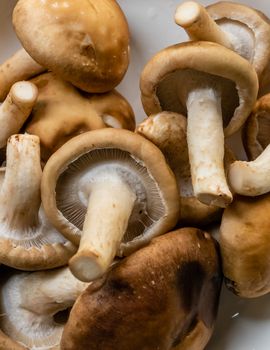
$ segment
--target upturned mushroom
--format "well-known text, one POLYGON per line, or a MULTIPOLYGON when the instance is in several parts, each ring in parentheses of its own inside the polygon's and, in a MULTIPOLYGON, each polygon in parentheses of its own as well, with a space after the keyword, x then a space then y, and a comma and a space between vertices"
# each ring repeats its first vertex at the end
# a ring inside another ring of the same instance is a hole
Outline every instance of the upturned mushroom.
POLYGON ((19 269, 28 270, 35 270, 52 268, 66 264, 68 260, 76 251, 76 247, 64 237, 50 224, 45 215, 41 206, 40 193, 41 174, 39 140, 37 136, 24 134, 26 135, 14 135, 9 139, 7 147, 7 158, 4 178, 0 190, 0 263, 19 269))
POLYGON ((225 207, 232 201, 232 195, 227 183, 223 164, 224 154, 224 135, 229 136, 238 130, 243 124, 251 111, 256 100, 258 89, 257 74, 249 62, 234 52, 216 43, 204 42, 188 42, 169 47, 156 54, 147 64, 142 72, 140 86, 143 106, 147 115, 155 114, 164 111, 171 111, 181 114, 188 115, 187 126, 187 139, 193 187, 195 195, 202 203, 225 207), (223 133, 223 124, 225 128, 223 133))
POLYGON ((19 49, 15 54, 0 65, 0 101, 2 102, 6 97, 13 84, 20 81, 28 80, 34 76, 42 73, 45 69, 33 60, 24 49, 19 49))
POLYGON ((83 350, 87 349, 96 350, 136 350, 140 349, 149 350, 157 349, 162 350, 200 350, 204 349, 213 331, 221 285, 222 277, 217 244, 209 234, 194 228, 185 228, 164 235, 155 239, 147 246, 136 252, 112 268, 102 286, 94 291, 86 289, 75 302, 64 330, 61 342, 61 350, 83 350))
POLYGON ((254 160, 250 161, 236 161, 230 166, 229 173, 229 179, 231 186, 236 193, 247 196, 255 196, 264 194, 270 191, 270 185, 269 181, 270 175, 270 144, 269 146, 270 139, 269 135, 270 127, 269 129, 270 93, 260 98, 257 102, 243 129, 242 137, 248 157, 254 160))
POLYGON ((6 347, 1 347, 1 335, 0 338, 0 348, 3 350, 42 350, 47 349, 60 350, 60 342, 68 310, 74 303, 76 299, 88 285, 78 280, 72 275, 67 267, 50 271, 34 272, 30 273, 10 271, 6 272, 1 278, 0 297, 0 328, 4 332, 3 337, 6 347))
POLYGON ((17 35, 26 51, 36 62, 54 72, 84 91, 101 93, 112 90, 122 79, 127 69, 129 61, 129 35, 128 24, 122 11, 115 0, 69 0, 51 1, 45 0, 18 0, 13 13, 13 24, 17 35))
MULTIPOLYGON (((220 218, 222 213, 221 208, 214 206, 209 206, 202 203, 194 196, 191 178, 186 136, 187 121, 185 117, 176 113, 170 112, 163 112, 150 116, 137 126, 136 132, 145 137, 158 146, 165 156, 168 163, 175 174, 179 187, 179 193, 181 206, 181 214, 179 217, 181 225, 189 225, 193 226, 200 225, 205 225, 220 218)), ((225 148, 225 166, 230 164, 234 159, 232 152, 225 148)))
POLYGON ((269 234, 270 228, 270 218, 268 214, 270 210, 270 194, 252 198, 239 196, 235 200, 224 212, 220 230, 220 243, 222 258, 223 272, 226 279, 226 284, 228 288, 236 294, 243 297, 251 298, 260 296, 270 292, 270 262, 269 258, 270 242, 270 238, 269 234))
POLYGON ((8 138, 12 135, 18 133, 21 128, 26 120, 29 116, 36 101, 38 95, 38 91, 36 87, 33 83, 29 82, 21 81, 16 83, 12 86, 10 91, 4 102, 0 106, 0 148, 6 146, 8 138))
POLYGON ((45 166, 42 181, 42 201, 48 218, 59 231, 74 243, 80 243, 79 249, 69 262, 69 266, 76 277, 84 281, 90 281, 99 277, 107 271, 116 254, 122 256, 130 253, 149 242, 153 237, 164 233, 175 226, 179 215, 179 199, 177 186, 175 178, 160 150, 149 141, 139 135, 126 130, 108 128, 88 132, 71 139, 52 155, 45 166))
POLYGON ((250 61, 259 76, 261 93, 269 85, 270 79, 269 63, 270 57, 270 20, 262 13, 246 5, 232 2, 223 1, 215 3, 205 8, 195 1, 187 1, 178 6, 175 15, 175 20, 177 24, 184 28, 192 40, 203 40, 215 42, 234 50, 240 55, 250 61))
POLYGON ((51 154, 55 152, 59 147, 73 137, 84 132, 101 128, 108 126, 117 127, 127 127, 134 130, 135 126, 135 119, 133 111, 126 99, 115 91, 102 94, 83 94, 71 84, 52 73, 46 73, 35 78, 31 81, 39 88, 39 95, 30 117, 23 128, 28 133, 39 136, 41 145, 41 157, 43 161, 47 161, 51 154))
POLYGON ((255 160, 267 147, 270 143, 270 94, 266 94, 266 95, 257 100, 252 112, 244 126, 242 136, 242 140, 249 160, 255 160))
POLYGON ((246 161, 236 161, 230 165, 228 174, 229 180, 230 185, 235 192, 236 193, 247 196, 256 196, 264 194, 270 191, 270 145, 253 161, 248 162, 246 161))

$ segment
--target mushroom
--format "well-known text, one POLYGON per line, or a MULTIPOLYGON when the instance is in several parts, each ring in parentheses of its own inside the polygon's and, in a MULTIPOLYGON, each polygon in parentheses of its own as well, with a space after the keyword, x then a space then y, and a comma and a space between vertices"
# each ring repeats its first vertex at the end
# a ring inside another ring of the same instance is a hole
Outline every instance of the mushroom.
MULTIPOLYGON (((202 203, 194 196, 191 180, 190 168, 188 154, 186 135, 186 130, 187 122, 185 117, 176 113, 170 112, 162 112, 155 115, 150 116, 137 126, 136 132, 145 137, 158 146, 165 156, 168 163, 175 174, 179 187, 179 194, 181 206, 180 225, 187 225, 195 226, 200 225, 205 225, 220 218, 221 216, 221 208, 214 206, 209 206, 202 203)), ((234 159, 231 151, 227 149, 225 151, 225 165, 229 165, 234 159)))
POLYGON ((41 170, 40 159, 39 140, 37 136, 24 134, 26 135, 14 135, 8 140, 7 151, 7 159, 4 178, 0 190, 0 262, 7 265, 18 269, 29 270, 49 269, 66 264, 68 260, 76 251, 76 247, 58 232, 52 226, 48 221, 41 206, 40 195, 41 170))
POLYGON ((157 349, 162 350, 176 349, 187 350, 200 350, 204 349, 212 333, 216 316, 222 277, 217 244, 209 234, 194 228, 185 228, 164 235, 155 239, 147 246, 136 252, 112 268, 102 286, 94 291, 87 288, 76 301, 71 311, 69 319, 64 329, 61 344, 61 350, 83 350, 87 349, 96 350, 136 350, 140 349, 149 350, 157 349))
POLYGON ((249 160, 254 160, 266 149, 270 142, 270 93, 258 99, 253 109, 253 110, 244 126, 242 136, 243 143, 249 160))
POLYGON ((267 194, 262 196, 253 198, 238 196, 232 204, 224 211, 220 231, 220 244, 222 256, 223 272, 226 278, 226 284, 228 288, 238 295, 244 297, 251 298, 260 296, 270 292, 270 262, 269 258, 270 242, 270 238, 269 234, 270 228, 270 218, 268 214, 270 210, 270 195, 267 194))
POLYGON ((258 88, 257 75, 250 63, 232 51, 215 43, 205 42, 188 42, 169 47, 156 54, 147 64, 142 72, 140 86, 143 106, 147 115, 155 114, 163 111, 171 111, 182 114, 188 115, 187 126, 187 139, 193 187, 195 196, 203 203, 224 207, 232 201, 232 195, 227 184, 223 163, 224 153, 224 135, 228 136, 234 133, 242 126, 249 114, 256 100, 258 88), (225 128, 223 134, 223 123, 225 128))
POLYGON ((43 161, 47 161, 51 154, 55 152, 59 147, 71 138, 84 132, 92 130, 106 127, 106 125, 117 127, 127 127, 134 130, 135 126, 135 119, 133 111, 130 105, 120 94, 115 91, 102 94, 83 94, 69 83, 52 73, 46 73, 35 78, 31 81, 39 88, 39 95, 30 117, 25 125, 24 130, 28 133, 39 136, 41 144, 41 157, 43 161))
POLYGON ((269 146, 270 138, 268 135, 270 130, 269 126, 270 94, 268 94, 260 98, 257 102, 243 129, 242 137, 248 157, 254 160, 250 161, 236 161, 230 166, 229 173, 229 179, 231 186, 236 193, 247 196, 255 196, 264 194, 270 191, 270 185, 269 181, 270 175, 270 144, 269 146))
POLYGON ((13 24, 17 35, 23 46, 33 59, 43 66, 56 73, 82 90, 99 93, 109 91, 119 84, 127 69, 129 61, 129 35, 128 24, 122 11, 115 0, 67 0, 63 1, 25 0, 19 0, 13 11, 13 24))
POLYGON ((113 90, 108 93, 100 94, 91 94, 88 96, 89 102, 94 110, 96 110, 101 117, 106 126, 115 128, 119 128, 126 129, 131 131, 135 131, 135 118, 134 113, 132 108, 128 102, 120 93, 115 90, 113 90))
POLYGON ((11 58, 7 59, 4 63, 0 65, 0 101, 2 102, 6 97, 13 84, 17 82, 27 80, 30 78, 43 72, 45 69, 33 60, 24 49, 21 49, 15 53, 11 58))
POLYGON ((1 311, 0 326, 6 337, 11 342, 16 342, 18 347, 6 347, 1 349, 15 350, 19 349, 38 350, 49 349, 60 350, 59 346, 65 322, 65 314, 75 301, 80 294, 88 285, 74 278, 67 267, 50 271, 34 272, 30 273, 22 272, 11 272, 7 273, 4 279, 2 278, 0 290, 1 306, 1 311))
POLYGON ((34 105, 37 99, 38 91, 36 87, 33 83, 29 82, 22 81, 14 84, 4 102, 0 107, 0 148, 6 146, 8 138, 12 135, 18 133, 25 121, 29 116, 34 105))
POLYGON ((235 192, 236 193, 247 196, 256 196, 264 194, 270 191, 270 145, 253 161, 248 162, 246 161, 236 161, 230 165, 229 172, 228 171, 229 181, 230 185, 235 192))
POLYGON ((80 245, 78 251, 69 262, 69 266, 76 277, 83 281, 90 281, 99 277, 107 271, 116 254, 122 256, 130 253, 149 242, 154 236, 162 234, 175 226, 179 215, 179 199, 176 181, 160 150, 149 141, 138 135, 127 130, 107 128, 88 132, 71 139, 52 155, 45 166, 42 181, 42 200, 46 214, 55 227, 72 242, 80 245))
POLYGON ((212 41, 220 44, 232 49, 245 58, 253 65, 259 77, 260 83, 260 90, 263 91, 270 82, 269 59, 270 61, 270 21, 264 14, 246 5, 232 2, 223 1, 215 3, 205 8, 197 2, 191 1, 186 1, 177 8, 175 15, 175 19, 176 23, 184 28, 192 40, 201 40, 212 41))
POLYGON ((14 341, 7 336, 0 330, 0 349, 5 350, 27 350, 24 346, 14 341))

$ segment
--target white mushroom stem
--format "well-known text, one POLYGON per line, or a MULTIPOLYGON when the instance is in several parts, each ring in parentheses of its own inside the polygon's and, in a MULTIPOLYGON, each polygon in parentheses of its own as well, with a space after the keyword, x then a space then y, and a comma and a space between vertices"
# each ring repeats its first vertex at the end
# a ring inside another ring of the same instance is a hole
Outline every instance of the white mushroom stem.
POLYGON ((67 267, 50 271, 32 273, 24 277, 22 288, 20 291, 21 295, 21 307, 29 311, 42 315, 53 315, 58 312, 72 306, 79 295, 89 284, 82 282, 75 278, 67 267))
POLYGON ((188 116, 187 125, 187 139, 190 163, 193 187, 195 196, 202 202, 209 205, 211 204, 222 207, 226 207, 232 200, 232 195, 227 184, 224 167, 224 143, 223 122, 221 106, 221 96, 217 91, 209 87, 194 89, 188 94, 187 103, 188 116))
POLYGON ((6 224, 10 230, 23 229, 30 229, 38 224, 38 213, 40 205, 40 189, 41 175, 39 138, 37 136, 24 134, 25 135, 14 135, 8 140, 7 149, 7 158, 5 175, 0 194, 0 221, 6 224))
POLYGON ((32 58, 24 49, 20 49, 20 50, 16 52, 13 56, 3 63, 0 67, 0 101, 3 101, 6 97, 10 89, 13 84, 19 81, 26 80, 45 71, 45 68, 41 66, 36 62, 32 58))
POLYGON ((30 82, 18 82, 13 85, 5 101, 0 107, 0 148, 5 146, 9 137, 14 134, 18 133, 19 131, 30 114, 35 103, 38 95, 38 91, 36 86, 30 82))
POLYGON ((230 40, 226 34, 220 28, 216 23, 211 17, 203 6, 196 2, 192 1, 188 1, 178 6, 175 15, 175 21, 179 26, 183 27, 189 36, 191 40, 202 41, 208 41, 215 42, 224 46, 228 48, 232 49, 232 46, 230 40))
POLYGON ((83 281, 91 281, 98 278, 104 274, 112 263, 118 248, 127 228, 129 219, 136 199, 135 195, 126 183, 115 175, 109 179, 95 183, 90 195, 87 213, 84 223, 82 235, 78 252, 71 259, 69 263, 71 270, 76 277, 83 281))
POLYGON ((244 161, 237 161, 233 163, 230 167, 229 174, 229 182, 232 188, 236 193, 247 196, 255 196, 264 194, 270 191, 270 144, 256 160, 248 162, 244 161))

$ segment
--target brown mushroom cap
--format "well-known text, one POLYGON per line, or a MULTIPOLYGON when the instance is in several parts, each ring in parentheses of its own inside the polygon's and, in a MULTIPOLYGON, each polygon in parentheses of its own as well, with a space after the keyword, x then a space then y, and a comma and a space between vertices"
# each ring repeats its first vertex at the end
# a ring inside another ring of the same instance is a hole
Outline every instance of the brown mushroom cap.
POLYGON ((20 344, 16 342, 11 339, 0 330, 0 350, 28 350, 27 348, 20 344))
POLYGON ((259 11, 243 4, 226 1, 222 1, 210 5, 206 7, 207 11, 224 32, 228 35, 233 48, 237 53, 249 60, 254 67, 259 77, 260 83, 260 90, 263 90, 265 86, 269 84, 270 80, 269 68, 270 52, 270 25, 269 18, 267 17, 259 11))
POLYGON ((134 128, 135 122, 134 112, 128 102, 116 91, 96 95, 88 94, 83 94, 71 84, 63 80, 58 76, 52 73, 48 73, 39 76, 31 81, 39 88, 39 95, 31 115, 25 126, 25 132, 39 136, 41 144, 41 156, 42 160, 47 161, 51 154, 56 151, 59 147, 73 137, 84 132, 105 127, 106 123, 120 127, 134 128))
POLYGON ((45 210, 53 225, 59 229, 61 233, 80 246, 77 253, 70 262, 70 266, 77 277, 85 281, 89 281, 102 275, 116 254, 121 256, 128 254, 146 244, 155 236, 165 233, 176 224, 179 213, 179 200, 177 186, 175 178, 160 150, 149 141, 139 135, 126 130, 109 128, 87 132, 70 140, 51 156, 44 169, 42 184, 42 199, 45 210))
POLYGON ((90 92, 106 92, 118 85, 127 70, 129 59, 129 32, 127 22, 124 15, 116 1, 112 0, 101 0, 97 2, 92 0, 62 0, 58 2, 38 0, 19 0, 13 12, 13 22, 17 35, 28 53, 41 65, 58 74, 64 79, 72 83, 83 90, 90 92))
POLYGON ((83 350, 88 349, 95 350, 99 349, 106 350, 135 350, 142 349, 146 350, 191 349, 191 345, 187 340, 186 347, 181 347, 181 342, 185 343, 186 339, 196 332, 197 327, 203 327, 206 334, 205 340, 196 349, 203 350, 211 335, 216 315, 219 295, 222 280, 218 253, 216 244, 209 234, 194 228, 187 228, 175 231, 154 239, 148 246, 143 248, 113 267, 101 288, 93 292, 87 289, 83 292, 74 305, 63 333, 61 344, 61 350, 83 350))
POLYGON ((132 108, 129 103, 120 93, 115 90, 110 91, 110 92, 102 94, 88 94, 89 102, 92 107, 101 117, 106 126, 116 128, 126 129, 134 132, 135 126, 135 116, 132 108))
POLYGON ((207 42, 187 42, 168 47, 156 54, 147 64, 142 72, 140 85, 142 101, 144 109, 147 115, 155 114, 164 110, 171 111, 186 115, 186 106, 181 101, 179 97, 180 92, 186 84, 185 80, 193 70, 201 77, 201 80, 212 79, 216 80, 216 84, 221 87, 221 102, 225 128, 224 132, 227 137, 235 132, 242 126, 249 114, 256 99, 258 88, 258 83, 256 74, 249 63, 244 59, 232 51, 218 44, 207 42))
POLYGON ((224 212, 221 225, 220 234, 220 244, 222 256, 223 268, 223 272, 226 279, 226 284, 228 288, 238 295, 244 297, 251 298, 260 296, 270 292, 270 263, 269 259, 270 241, 269 231, 270 229, 270 219, 268 214, 270 210, 270 194, 252 198, 239 196, 235 200, 224 212))
MULTIPOLYGON (((162 112, 155 115, 150 116, 137 126, 136 132, 145 137, 158 146, 163 153, 175 175, 179 185, 179 191, 181 206, 181 213, 179 217, 181 225, 189 225, 193 226, 200 225, 205 225, 220 218, 222 211, 219 207, 211 205, 206 205, 200 202, 194 195, 192 186, 190 169, 187 145, 186 134, 187 122, 185 117, 176 113, 170 112, 162 112)), ((228 149, 225 153, 225 164, 229 165, 233 160, 232 153, 228 149)))
POLYGON ((270 143, 270 94, 261 97, 256 103, 253 110, 244 126, 242 136, 243 143, 249 160, 255 160, 263 151, 270 143))

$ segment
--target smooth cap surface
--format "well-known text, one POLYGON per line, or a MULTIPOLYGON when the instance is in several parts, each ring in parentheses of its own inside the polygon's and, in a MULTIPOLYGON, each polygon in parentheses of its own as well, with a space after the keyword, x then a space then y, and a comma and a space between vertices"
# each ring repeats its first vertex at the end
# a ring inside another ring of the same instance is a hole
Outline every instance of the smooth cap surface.
POLYGON ((16 33, 25 49, 37 62, 83 90, 90 92, 107 92, 119 84, 127 69, 129 61, 129 32, 127 22, 117 2, 113 0, 61 0, 57 1, 51 0, 19 0, 13 12, 13 22, 16 33))

